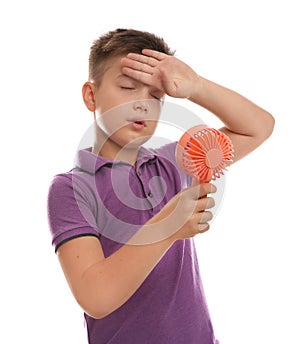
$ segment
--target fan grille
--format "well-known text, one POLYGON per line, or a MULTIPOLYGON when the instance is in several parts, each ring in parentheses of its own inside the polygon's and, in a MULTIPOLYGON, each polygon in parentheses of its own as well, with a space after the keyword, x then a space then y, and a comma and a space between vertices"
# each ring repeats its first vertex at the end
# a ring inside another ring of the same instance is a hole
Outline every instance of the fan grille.
POLYGON ((233 154, 233 146, 228 136, 222 132, 213 128, 209 128, 205 126, 197 126, 192 128, 183 135, 179 142, 181 159, 177 158, 181 168, 188 174, 198 178, 201 183, 209 182, 218 178, 223 175, 228 163, 232 162, 233 154))

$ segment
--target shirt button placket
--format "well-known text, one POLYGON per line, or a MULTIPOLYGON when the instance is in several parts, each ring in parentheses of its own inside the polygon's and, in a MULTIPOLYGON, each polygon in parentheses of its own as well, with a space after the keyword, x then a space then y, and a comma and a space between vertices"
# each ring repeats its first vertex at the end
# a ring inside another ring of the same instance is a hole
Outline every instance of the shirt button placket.
POLYGON ((155 197, 154 196, 152 192, 150 190, 148 193, 148 197, 151 198, 155 197))
POLYGON ((150 205, 152 209, 153 208, 151 200, 154 196, 150 189, 147 190, 147 186, 149 182, 147 179, 146 183, 145 183, 142 177, 142 174, 140 170, 138 170, 137 173, 139 179, 142 187, 143 189, 144 194, 150 205))

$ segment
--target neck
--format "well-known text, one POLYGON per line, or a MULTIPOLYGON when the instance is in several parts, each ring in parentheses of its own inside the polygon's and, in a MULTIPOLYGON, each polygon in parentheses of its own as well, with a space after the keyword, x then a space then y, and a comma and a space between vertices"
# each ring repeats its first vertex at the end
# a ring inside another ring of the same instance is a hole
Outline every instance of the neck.
POLYGON ((135 165, 139 149, 139 147, 125 148, 120 146, 115 142, 113 141, 103 133, 99 134, 99 132, 96 136, 92 151, 95 154, 111 160, 116 160, 123 161, 132 165, 135 165))

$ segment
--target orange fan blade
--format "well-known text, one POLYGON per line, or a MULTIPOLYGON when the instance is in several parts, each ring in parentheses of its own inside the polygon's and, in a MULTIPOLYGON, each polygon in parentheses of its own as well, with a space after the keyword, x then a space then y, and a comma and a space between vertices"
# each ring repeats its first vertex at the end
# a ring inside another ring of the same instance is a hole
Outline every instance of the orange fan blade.
POLYGON ((228 163, 232 161, 233 155, 233 146, 231 141, 227 135, 220 131, 206 126, 207 125, 200 125, 193 127, 183 134, 177 145, 176 152, 176 161, 178 165, 183 171, 197 179, 201 183, 207 183, 220 177, 224 172, 228 163))

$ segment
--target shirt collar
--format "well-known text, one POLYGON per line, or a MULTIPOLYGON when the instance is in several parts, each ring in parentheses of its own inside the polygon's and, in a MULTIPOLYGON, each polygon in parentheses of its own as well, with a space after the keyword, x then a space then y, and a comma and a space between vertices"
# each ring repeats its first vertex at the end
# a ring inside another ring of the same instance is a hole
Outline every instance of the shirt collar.
MULTIPOLYGON (((102 157, 92 153, 92 147, 80 150, 79 150, 76 157, 75 167, 81 170, 90 174, 94 174, 103 167, 107 166, 111 167, 114 164, 124 164, 124 162, 117 160, 113 160, 102 157)), ((144 147, 140 147, 138 154, 137 161, 137 169, 144 163, 149 162, 156 159, 156 155, 154 151, 150 149, 144 147)))

